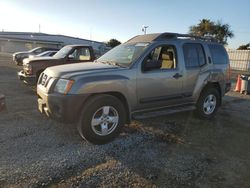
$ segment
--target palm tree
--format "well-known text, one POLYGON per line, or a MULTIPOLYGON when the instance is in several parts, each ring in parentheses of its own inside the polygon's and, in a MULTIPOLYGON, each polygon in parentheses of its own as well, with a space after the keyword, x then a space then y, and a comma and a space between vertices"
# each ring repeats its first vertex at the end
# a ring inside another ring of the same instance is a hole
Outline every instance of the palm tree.
POLYGON ((249 50, 250 46, 250 43, 247 43, 249 44, 239 46, 237 49, 238 50, 249 50))
POLYGON ((234 35, 228 24, 223 24, 219 21, 216 23, 208 19, 201 19, 199 24, 190 27, 189 29, 189 33, 192 35, 206 37, 213 37, 218 40, 218 41, 224 45, 227 44, 227 39, 230 38, 234 37, 234 35))
POLYGON ((196 26, 191 26, 190 29, 190 33, 195 35, 198 36, 208 36, 211 31, 214 24, 214 23, 207 19, 203 19, 199 21, 201 22, 196 26))

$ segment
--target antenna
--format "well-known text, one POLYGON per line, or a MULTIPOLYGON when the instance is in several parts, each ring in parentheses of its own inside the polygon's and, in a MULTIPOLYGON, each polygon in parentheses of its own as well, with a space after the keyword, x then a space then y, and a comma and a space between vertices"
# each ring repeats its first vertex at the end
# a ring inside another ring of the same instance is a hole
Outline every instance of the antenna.
POLYGON ((41 31, 41 25, 39 23, 39 34, 41 31))
POLYGON ((147 26, 143 25, 142 28, 142 33, 143 31, 145 35, 146 33, 146 31, 149 26, 147 26))
POLYGON ((90 40, 92 40, 92 27, 90 27, 90 40))

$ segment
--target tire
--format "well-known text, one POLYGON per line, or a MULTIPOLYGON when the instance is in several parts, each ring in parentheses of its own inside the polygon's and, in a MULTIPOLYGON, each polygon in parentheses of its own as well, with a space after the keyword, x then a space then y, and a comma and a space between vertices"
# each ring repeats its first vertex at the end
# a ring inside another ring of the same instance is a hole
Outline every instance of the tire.
POLYGON ((97 95, 92 97, 85 103, 81 113, 81 116, 77 127, 78 131, 82 138, 93 144, 104 144, 109 142, 115 139, 115 137, 119 134, 122 127, 125 123, 125 111, 124 106, 120 100, 113 96, 109 95, 103 95, 97 95))
POLYGON ((208 88, 207 88, 203 91, 202 91, 199 99, 196 105, 197 109, 196 108, 196 113, 198 116, 199 117, 205 119, 210 119, 214 117, 218 109, 220 98, 220 96, 218 90, 215 88, 210 87, 208 88))

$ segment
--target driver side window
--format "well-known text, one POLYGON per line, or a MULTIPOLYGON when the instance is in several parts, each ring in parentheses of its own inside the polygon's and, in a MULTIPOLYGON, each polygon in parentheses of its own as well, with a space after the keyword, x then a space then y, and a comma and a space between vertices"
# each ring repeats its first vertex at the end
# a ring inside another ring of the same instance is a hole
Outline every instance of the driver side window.
POLYGON ((169 70, 174 69, 177 67, 176 60, 176 51, 174 46, 168 45, 163 45, 165 46, 160 46, 153 49, 144 60, 143 63, 143 68, 142 66, 143 71, 160 70, 169 70))
POLYGON ((84 61, 86 60, 90 60, 91 56, 90 58, 90 53, 89 48, 85 48, 87 47, 83 48, 78 48, 73 51, 69 56, 71 56, 73 60, 80 60, 84 61))

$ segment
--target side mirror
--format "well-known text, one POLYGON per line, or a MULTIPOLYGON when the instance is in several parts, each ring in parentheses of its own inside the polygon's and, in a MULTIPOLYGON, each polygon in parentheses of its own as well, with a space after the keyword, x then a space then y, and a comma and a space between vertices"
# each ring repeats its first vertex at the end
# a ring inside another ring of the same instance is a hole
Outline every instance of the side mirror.
POLYGON ((157 69, 160 69, 161 68, 161 64, 160 61, 147 59, 148 60, 144 61, 144 65, 143 70, 146 71, 157 69))
POLYGON ((68 59, 70 59, 70 60, 74 59, 74 57, 71 53, 69 56, 68 54, 68 59))

